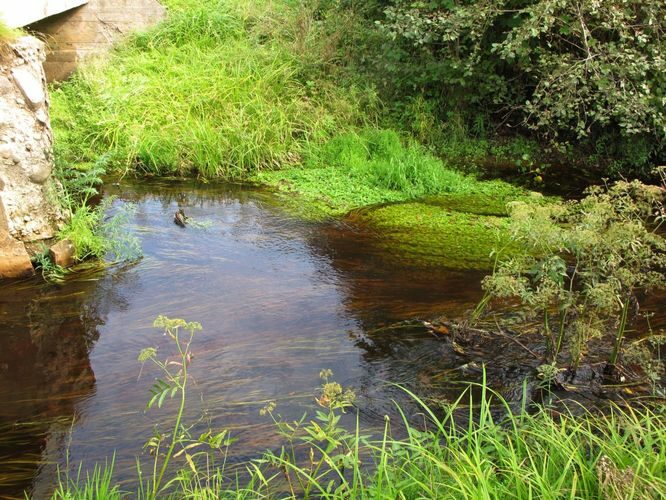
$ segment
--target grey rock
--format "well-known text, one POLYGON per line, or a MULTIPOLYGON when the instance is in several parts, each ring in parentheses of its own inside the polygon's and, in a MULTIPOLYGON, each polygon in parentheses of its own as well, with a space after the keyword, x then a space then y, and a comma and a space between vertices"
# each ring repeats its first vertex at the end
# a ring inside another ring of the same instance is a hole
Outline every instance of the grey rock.
POLYGON ((32 71, 25 67, 18 67, 11 70, 11 72, 13 77, 22 94, 32 108, 32 109, 36 109, 44 103, 46 96, 43 81, 41 78, 36 77, 32 71))

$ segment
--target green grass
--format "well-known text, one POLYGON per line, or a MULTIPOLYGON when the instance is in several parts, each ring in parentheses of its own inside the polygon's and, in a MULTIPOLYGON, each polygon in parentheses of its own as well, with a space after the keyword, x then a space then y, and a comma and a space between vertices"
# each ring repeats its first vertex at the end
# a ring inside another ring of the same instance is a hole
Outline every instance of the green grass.
POLYGON ((109 167, 139 174, 172 175, 194 175, 239 179, 251 172, 297 163, 308 144, 323 141, 337 131, 349 129, 367 118, 357 103, 362 90, 336 88, 332 82, 308 80, 309 64, 296 48, 302 39, 312 36, 300 20, 309 13, 287 2, 216 0, 167 2, 171 8, 167 20, 147 32, 135 35, 117 47, 109 57, 85 64, 75 77, 52 91, 52 117, 58 161, 65 164, 93 163, 101 153, 110 157, 109 167))
MULTIPOLYGON (((387 419, 384 434, 371 439, 360 426, 352 433, 338 432, 337 424, 325 427, 326 412, 318 417, 321 426, 297 426, 293 446, 312 449, 311 460, 324 466, 314 469, 307 461, 294 462, 288 454, 273 455, 270 451, 261 459, 248 464, 244 480, 218 469, 209 473, 193 464, 178 472, 170 493, 164 492, 162 498, 286 498, 303 497, 303 491, 311 491, 304 497, 373 499, 418 498, 487 498, 491 499, 568 498, 617 498, 628 499, 663 498, 666 493, 666 422, 663 409, 613 407, 604 414, 593 414, 580 407, 574 412, 552 413, 544 408, 512 414, 507 403, 483 386, 480 399, 471 401, 462 396, 456 403, 442 407, 427 404, 412 394, 422 412, 417 425, 405 413, 396 422, 387 419), (392 438, 393 429, 406 428, 405 438, 392 438), (469 424, 457 424, 465 414, 469 424), (319 438, 307 433, 318 428, 319 438), (327 437, 339 436, 333 445, 327 437)), ((105 473, 99 473, 81 484, 69 482, 62 484, 54 498, 84 499, 95 484, 102 483, 106 491, 111 491, 105 473)))
POLYGON ((298 166, 270 172, 261 172, 254 177, 256 181, 275 187, 282 192, 296 195, 299 202, 306 201, 317 207, 322 215, 342 215, 353 209, 379 203, 405 201, 426 196, 436 196, 452 204, 467 205, 472 211, 496 214, 505 214, 505 204, 511 200, 533 198, 529 192, 500 181, 481 181, 448 167, 413 140, 403 140, 396 131, 367 128, 360 131, 341 134, 323 145, 310 148, 305 163, 305 168, 298 166))
POLYGON ((0 18, 0 49, 2 46, 2 44, 13 41, 21 35, 21 31, 17 29, 11 28, 4 22, 0 18))

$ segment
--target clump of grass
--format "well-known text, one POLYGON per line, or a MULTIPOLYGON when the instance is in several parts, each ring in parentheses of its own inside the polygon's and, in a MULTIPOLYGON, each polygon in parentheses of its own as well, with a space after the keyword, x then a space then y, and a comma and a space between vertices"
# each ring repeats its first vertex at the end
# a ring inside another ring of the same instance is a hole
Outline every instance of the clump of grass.
POLYGON ((5 44, 13 41, 17 39, 21 35, 21 31, 17 29, 9 27, 5 22, 0 19, 0 49, 5 44))
POLYGON ((467 206, 475 206, 474 211, 505 214, 504 205, 509 201, 533 197, 527 191, 500 181, 485 182, 450 168, 413 140, 403 140, 396 131, 367 128, 358 133, 352 132, 340 134, 323 145, 310 148, 306 160, 305 168, 295 167, 274 172, 261 172, 255 178, 260 182, 274 186, 283 191, 298 194, 299 198, 314 203, 325 215, 340 215, 356 208, 379 203, 404 201, 426 196, 446 197, 453 204, 453 197, 459 203, 464 199, 467 206), (479 200, 492 207, 484 209, 479 200))
POLYGON ((71 241, 75 249, 75 260, 79 262, 89 259, 101 259, 105 257, 118 261, 134 260, 141 255, 140 243, 137 238, 126 231, 126 226, 134 208, 130 205, 126 205, 114 215, 107 217, 107 212, 114 198, 107 198, 97 206, 93 206, 85 202, 77 207, 72 213, 69 221, 58 234, 58 239, 71 241))
POLYGON ((107 60, 98 60, 83 67, 75 78, 54 90, 52 115, 58 155, 64 163, 93 162, 99 154, 108 153, 113 160, 111 167, 143 174, 169 175, 194 173, 204 177, 242 178, 251 172, 297 162, 310 142, 321 142, 336 130, 344 130, 364 120, 363 110, 350 104, 356 101, 355 91, 322 92, 316 82, 304 81, 305 63, 295 51, 288 27, 293 25, 298 9, 285 3, 257 2, 250 6, 230 0, 174 1, 167 20, 151 30, 132 37, 116 49, 107 60))
POLYGON ((100 499, 111 500, 118 500, 124 497, 118 485, 112 484, 112 478, 114 467, 114 459, 111 463, 105 466, 96 465, 91 473, 86 473, 85 478, 82 475, 82 465, 77 469, 77 473, 75 477, 70 477, 67 473, 58 477, 58 484, 52 495, 52 500, 96 500, 100 499))
MULTIPOLYGON (((285 445, 277 454, 269 450, 261 458, 246 464, 246 475, 228 475, 224 468, 211 469, 191 458, 162 492, 164 498, 329 498, 333 499, 458 498, 619 498, 626 499, 663 498, 666 493, 666 422, 662 409, 638 408, 613 406, 604 414, 594 414, 582 408, 554 413, 543 407, 512 414, 510 404, 481 383, 479 399, 464 394, 454 403, 442 406, 428 404, 413 393, 409 393, 420 411, 418 423, 400 408, 397 422, 386 417, 383 433, 370 437, 356 419, 356 429, 350 432, 341 425, 341 413, 352 404, 342 400, 347 393, 338 383, 326 382, 317 400, 322 408, 312 420, 283 421, 272 403, 265 408, 285 440, 285 445), (397 438, 398 428, 405 437, 397 438)), ((102 483, 101 491, 115 491, 96 474, 84 481, 62 483, 54 498, 86 499, 86 493, 102 483)))

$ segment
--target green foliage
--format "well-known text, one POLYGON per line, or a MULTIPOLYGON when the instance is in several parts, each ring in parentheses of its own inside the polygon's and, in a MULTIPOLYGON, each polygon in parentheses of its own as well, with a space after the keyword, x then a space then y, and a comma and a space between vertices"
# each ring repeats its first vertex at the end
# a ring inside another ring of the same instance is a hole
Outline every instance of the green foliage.
POLYGON ((358 133, 341 134, 319 147, 312 148, 306 158, 306 168, 297 167, 259 174, 255 179, 276 187, 282 191, 299 194, 299 198, 314 203, 324 214, 341 215, 353 209, 377 203, 403 201, 430 195, 438 195, 454 197, 472 196, 487 199, 494 198, 495 212, 503 213, 506 201, 528 197, 528 192, 499 181, 483 182, 448 167, 413 140, 403 141, 394 130, 364 129, 358 133))
POLYGON ((190 482, 197 482, 201 475, 210 475, 210 468, 214 467, 215 454, 223 454, 233 441, 226 430, 220 432, 206 431, 195 437, 191 432, 193 425, 184 423, 188 389, 191 376, 188 370, 194 358, 192 346, 196 332, 203 330, 199 322, 187 322, 180 318, 173 319, 160 315, 155 319, 153 326, 163 330, 164 334, 171 340, 175 348, 175 361, 173 356, 162 360, 158 358, 158 349, 154 347, 145 348, 138 354, 138 361, 144 364, 148 361, 160 371, 160 378, 156 379, 150 390, 151 396, 146 408, 161 408, 167 400, 177 398, 178 406, 173 426, 170 432, 163 433, 156 427, 151 438, 143 446, 154 459, 149 477, 145 478, 139 461, 137 461, 140 484, 140 497, 149 499, 164 498, 186 478, 190 482), (181 456, 187 466, 185 471, 170 479, 164 477, 171 462, 181 456), (199 459, 203 456, 208 469, 199 470, 199 459))
POLYGON ((664 187, 644 185, 637 181, 629 182, 622 181, 611 186, 590 188, 586 197, 580 201, 536 207, 518 203, 511 205, 511 237, 524 246, 525 252, 501 262, 492 276, 485 277, 483 285, 490 297, 502 298, 517 297, 523 306, 539 317, 543 323, 543 332, 548 348, 548 361, 554 363, 564 348, 568 348, 571 365, 575 367, 585 352, 588 342, 595 338, 614 336, 614 345, 609 361, 614 365, 619 356, 631 311, 637 303, 639 294, 666 286, 666 242, 659 229, 664 220, 664 187))
POLYGON ((44 280, 48 282, 57 283, 63 282, 68 271, 63 267, 53 263, 50 258, 49 248, 47 246, 43 245, 40 251, 32 257, 33 266, 40 271, 44 280))
POLYGON ((64 474, 59 474, 58 481, 58 486, 51 496, 52 500, 120 500, 123 496, 119 486, 112 484, 112 478, 114 467, 114 460, 112 460, 110 465, 104 466, 96 465, 93 469, 92 473, 86 473, 85 478, 82 475, 82 463, 78 469, 75 477, 70 477, 67 469, 64 474))
POLYGON ((623 0, 601 1, 554 0, 428 1, 395 0, 376 3, 383 7, 383 13, 373 15, 384 38, 372 55, 375 61, 370 71, 389 94, 399 99, 416 92, 441 105, 440 119, 445 119, 446 112, 462 110, 472 124, 479 115, 500 126, 521 126, 549 140, 563 150, 585 143, 610 169, 645 173, 664 151, 666 114, 664 100, 666 65, 663 49, 666 5, 664 1, 623 0))
POLYGON ((335 131, 347 129, 366 120, 358 101, 372 101, 372 92, 358 87, 343 90, 326 81, 306 80, 311 62, 302 56, 299 43, 308 46, 316 28, 299 9, 282 3, 256 2, 249 4, 227 0, 208 0, 204 2, 175 2, 167 20, 149 31, 132 37, 113 52, 109 59, 87 63, 71 81, 64 83, 53 92, 53 123, 58 161, 67 165, 94 162, 102 154, 108 155, 109 167, 144 174, 170 175, 195 173, 204 177, 242 178, 251 172, 297 162, 308 144, 326 139, 335 131))
POLYGON ((117 261, 124 261, 137 259, 141 254, 140 244, 137 238, 125 231, 128 221, 135 207, 126 205, 114 215, 106 218, 106 214, 114 198, 108 198, 95 207, 84 203, 74 210, 68 222, 58 235, 59 239, 69 239, 75 247, 75 259, 79 262, 90 258, 97 259, 107 258, 117 261))
POLYGON ((13 41, 21 35, 21 31, 17 29, 9 28, 0 18, 0 51, 6 43, 13 41))

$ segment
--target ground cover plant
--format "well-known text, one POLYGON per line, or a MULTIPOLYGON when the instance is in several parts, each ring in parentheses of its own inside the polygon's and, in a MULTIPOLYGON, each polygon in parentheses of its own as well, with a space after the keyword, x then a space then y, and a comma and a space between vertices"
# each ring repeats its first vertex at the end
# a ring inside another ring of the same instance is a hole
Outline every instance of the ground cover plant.
POLYGON ((420 411, 419 419, 400 411, 396 422, 386 416, 383 433, 366 435, 358 422, 352 431, 340 424, 343 412, 354 412, 354 392, 332 380, 331 370, 321 371, 322 384, 315 397, 320 410, 297 421, 282 420, 274 403, 268 404, 261 412, 273 420, 285 442, 279 451, 268 451, 260 458, 244 465, 246 470, 226 470, 225 459, 233 450, 232 440, 225 430, 204 429, 199 435, 192 423, 183 420, 189 383, 188 366, 196 361, 191 355, 194 338, 201 325, 159 316, 154 325, 167 333, 176 353, 162 353, 153 348, 144 349, 139 356, 140 363, 152 362, 161 374, 152 387, 148 408, 169 407, 168 401, 175 398, 177 405, 171 431, 157 431, 148 441, 150 468, 140 468, 138 492, 130 492, 112 483, 113 465, 94 467, 89 475, 62 471, 53 499, 114 498, 137 495, 142 498, 447 498, 534 498, 569 496, 579 498, 658 498, 666 494, 666 440, 664 407, 613 407, 603 414, 593 414, 582 408, 557 412, 537 407, 514 414, 507 403, 481 382, 478 400, 465 391, 457 401, 449 404, 429 404, 410 392, 420 411))
POLYGON ((471 206, 472 199, 483 200, 475 210, 483 210, 500 215, 506 213, 505 205, 508 201, 533 198, 528 191, 500 181, 482 181, 451 168, 413 139, 401 137, 395 130, 387 129, 366 128, 359 131, 340 134, 323 144, 310 148, 305 157, 304 165, 270 172, 261 172, 254 176, 255 181, 273 186, 282 192, 298 194, 298 198, 312 202, 326 215, 342 215, 354 209, 378 203, 404 201, 429 196, 441 195, 450 201, 452 207, 457 200, 462 205, 471 206))

